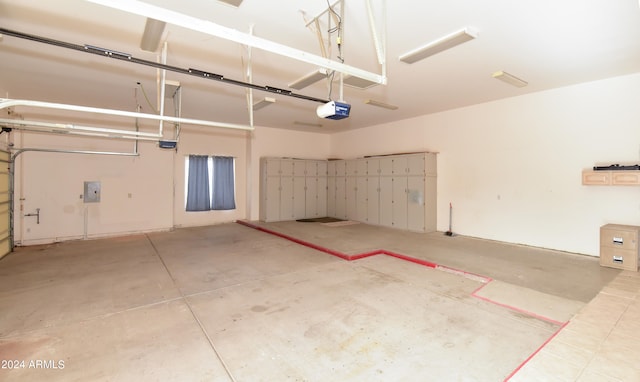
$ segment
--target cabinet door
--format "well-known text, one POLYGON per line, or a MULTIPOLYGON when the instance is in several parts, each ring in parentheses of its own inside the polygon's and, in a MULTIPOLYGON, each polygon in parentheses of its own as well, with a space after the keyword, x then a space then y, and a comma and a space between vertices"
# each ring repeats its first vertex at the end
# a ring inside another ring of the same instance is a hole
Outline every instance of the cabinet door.
POLYGON ((280 174, 280 159, 268 158, 265 161, 266 171, 266 175, 269 176, 279 176, 280 174))
POLYGON ((356 220, 362 222, 367 222, 367 196, 368 192, 367 183, 367 177, 358 176, 356 179, 356 220))
POLYGON ((331 161, 327 162, 327 175, 330 176, 336 176, 336 161, 331 161))
POLYGON ((582 185, 611 185, 611 171, 582 171, 582 185))
POLYGON ((279 172, 281 176, 293 176, 294 168, 293 160, 289 159, 281 159, 280 162, 280 170, 279 172))
POLYGON ((317 212, 318 197, 317 186, 317 177, 307 176, 305 190, 306 188, 305 199, 306 206, 305 209, 305 218, 313 218, 318 217, 317 212))
POLYGON ((280 178, 280 220, 293 220, 294 216, 293 207, 293 195, 294 197, 293 176, 284 176, 280 178))
POLYGON ((316 217, 322 217, 329 216, 327 209, 328 197, 327 193, 328 189, 327 182, 327 176, 321 176, 316 179, 317 184, 316 205, 316 217))
POLYGON ((393 177, 392 182, 393 192, 392 223, 394 228, 407 229, 407 176, 401 177, 393 177))
POLYGON ((380 175, 383 176, 389 176, 393 175, 393 157, 383 157, 379 159, 379 163, 380 175))
POLYGON ((367 222, 370 224, 380 224, 379 219, 379 177, 375 176, 376 177, 367 177, 367 222))
MULTIPOLYGON (((319 161, 315 164, 317 165, 316 175, 320 177, 326 177, 328 174, 328 162, 326 161, 319 161)), ((335 167, 334 170, 335 172, 335 167)))
POLYGON ((366 161, 367 173, 366 171, 367 176, 371 177, 372 176, 376 176, 380 175, 380 160, 377 158, 368 158, 366 161))
POLYGON ((355 176, 346 176, 346 218, 350 220, 357 220, 357 185, 355 176))
POLYGON ((414 154, 406 156, 407 162, 407 175, 412 175, 423 176, 425 173, 425 154, 414 154))
POLYGON ((395 176, 399 176, 406 175, 408 171, 408 164, 407 157, 405 156, 396 156, 392 157, 392 174, 395 176))
POLYGON ((407 191, 408 189, 407 198, 407 227, 409 230, 423 232, 425 231, 425 178, 418 176, 409 176, 407 179, 407 191))
POLYGON ((305 176, 310 177, 308 176, 316 177, 317 175, 317 161, 313 160, 307 160, 305 164, 306 166, 305 172, 305 176))
POLYGON ((346 175, 347 177, 352 176, 356 176, 357 174, 357 160, 347 160, 346 163, 346 175))
POLYGON ((300 219, 306 217, 305 213, 306 205, 306 192, 305 177, 295 176, 297 177, 293 177, 293 206, 294 211, 293 215, 294 219, 300 219))
POLYGON ((295 176, 299 176, 304 177, 307 169, 307 161, 303 160, 293 160, 293 175, 295 176))
POLYGON ((344 160, 337 160, 335 162, 336 176, 346 176, 346 161, 344 160))
POLYGON ((379 178, 379 221, 380 225, 387 226, 389 227, 393 226, 392 209, 393 201, 393 186, 392 177, 385 177, 383 176, 379 178))
POLYGON ((326 216, 331 217, 337 218, 336 211, 336 176, 328 176, 326 181, 327 183, 327 197, 326 212, 326 216))
POLYGON ((612 171, 611 181, 613 185, 640 185, 640 171, 612 171))
POLYGON ((261 202, 265 203, 264 211, 265 211, 264 221, 268 222, 273 221, 280 221, 280 196, 281 192, 280 185, 280 176, 267 176, 266 179, 266 195, 261 202))
POLYGON ((335 213, 335 217, 341 219, 346 219, 346 188, 345 177, 343 176, 341 177, 336 177, 336 190, 335 213))
POLYGON ((365 159, 357 159, 356 162, 356 176, 362 176, 362 177, 367 175, 367 160, 365 159))

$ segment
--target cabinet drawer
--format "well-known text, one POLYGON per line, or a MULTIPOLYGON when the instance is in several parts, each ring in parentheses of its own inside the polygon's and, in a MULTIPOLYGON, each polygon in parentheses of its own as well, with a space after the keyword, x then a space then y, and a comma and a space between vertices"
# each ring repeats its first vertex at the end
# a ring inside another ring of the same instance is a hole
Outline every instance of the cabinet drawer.
POLYGON ((611 185, 611 171, 589 171, 585 170, 582 174, 582 185, 611 185))
POLYGON ((640 185, 640 171, 628 172, 621 172, 613 171, 611 177, 612 185, 640 185))
POLYGON ((601 247, 600 254, 600 265, 603 266, 627 270, 634 271, 638 271, 638 251, 632 250, 625 250, 607 247, 601 247))
POLYGON ((624 250, 631 250, 638 251, 638 228, 633 226, 607 225, 601 228, 600 237, 600 245, 603 247, 614 248, 624 250))

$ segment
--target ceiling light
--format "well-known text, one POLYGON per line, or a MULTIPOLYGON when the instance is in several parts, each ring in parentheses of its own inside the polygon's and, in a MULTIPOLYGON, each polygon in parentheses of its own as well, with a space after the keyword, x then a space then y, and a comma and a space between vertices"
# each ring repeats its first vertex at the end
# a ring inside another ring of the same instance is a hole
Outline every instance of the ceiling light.
POLYGON ((153 52, 157 51, 159 43, 163 33, 166 24, 165 22, 150 18, 147 18, 143 34, 140 45, 140 48, 145 51, 153 52))
POLYGON ((478 32, 474 29, 468 27, 446 36, 415 49, 404 54, 399 57, 399 60, 410 64, 441 52, 478 37, 478 32))
POLYGON ((398 106, 370 99, 366 100, 365 99, 364 103, 370 105, 385 108, 391 110, 397 110, 398 108, 398 106))
POLYGON ((321 68, 300 78, 297 80, 289 84, 288 87, 299 90, 311 85, 314 83, 327 78, 328 70, 321 68))
POLYGON ((253 104, 253 109, 254 111, 259 110, 272 104, 276 102, 277 101, 273 98, 269 97, 265 97, 265 98, 253 104))
POLYGON ((165 98, 173 99, 176 94, 176 93, 180 88, 181 87, 180 82, 176 81, 166 80, 165 83, 165 98))
POLYGON ((372 87, 376 85, 378 85, 378 83, 364 79, 352 76, 345 76, 344 80, 343 81, 344 85, 345 85, 361 89, 367 89, 372 87))
POLYGON ((525 81, 506 72, 502 71, 498 71, 494 73, 493 72, 492 77, 500 80, 508 84, 518 87, 522 87, 527 86, 528 82, 525 81))
POLYGON ((235 7, 239 7, 243 0, 218 0, 220 1, 227 4, 231 5, 235 7))
POLYGON ((311 127, 316 127, 318 128, 323 126, 322 124, 316 123, 303 122, 299 121, 294 121, 294 125, 304 126, 311 127))

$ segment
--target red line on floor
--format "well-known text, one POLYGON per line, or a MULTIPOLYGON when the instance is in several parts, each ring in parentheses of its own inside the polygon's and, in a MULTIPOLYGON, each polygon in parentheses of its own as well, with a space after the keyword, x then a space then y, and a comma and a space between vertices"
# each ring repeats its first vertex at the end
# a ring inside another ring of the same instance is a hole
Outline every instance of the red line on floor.
POLYGON ((352 261, 381 254, 386 255, 435 269, 441 269, 445 271, 464 276, 472 276, 482 280, 483 284, 471 293, 471 296, 490 303, 554 324, 560 325, 560 328, 553 334, 534 352, 526 359, 512 372, 505 378, 504 382, 508 381, 521 369, 555 337, 569 322, 562 322, 546 317, 506 304, 495 301, 477 294, 481 289, 494 279, 489 277, 468 272, 435 263, 382 249, 372 251, 359 254, 350 255, 305 241, 288 235, 277 232, 243 220, 237 220, 236 222, 242 225, 267 233, 271 234, 296 243, 340 258, 348 261, 352 261))

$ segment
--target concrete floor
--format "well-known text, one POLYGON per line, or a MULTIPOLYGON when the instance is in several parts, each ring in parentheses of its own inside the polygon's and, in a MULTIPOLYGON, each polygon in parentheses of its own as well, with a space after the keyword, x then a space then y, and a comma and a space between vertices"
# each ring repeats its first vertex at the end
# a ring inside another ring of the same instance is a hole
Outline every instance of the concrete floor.
POLYGON ((636 273, 602 268, 594 258, 439 233, 417 234, 358 224, 335 227, 316 223, 282 222, 256 225, 263 229, 329 249, 346 256, 381 250, 412 257, 415 263, 384 254, 349 261, 256 229, 237 224, 182 229, 164 233, 20 248, 0 261, 0 381, 170 380, 193 381, 345 381, 444 380, 451 381, 554 380, 565 381, 640 380, 640 368, 634 363, 640 352, 633 339, 640 333, 640 278, 636 273))

